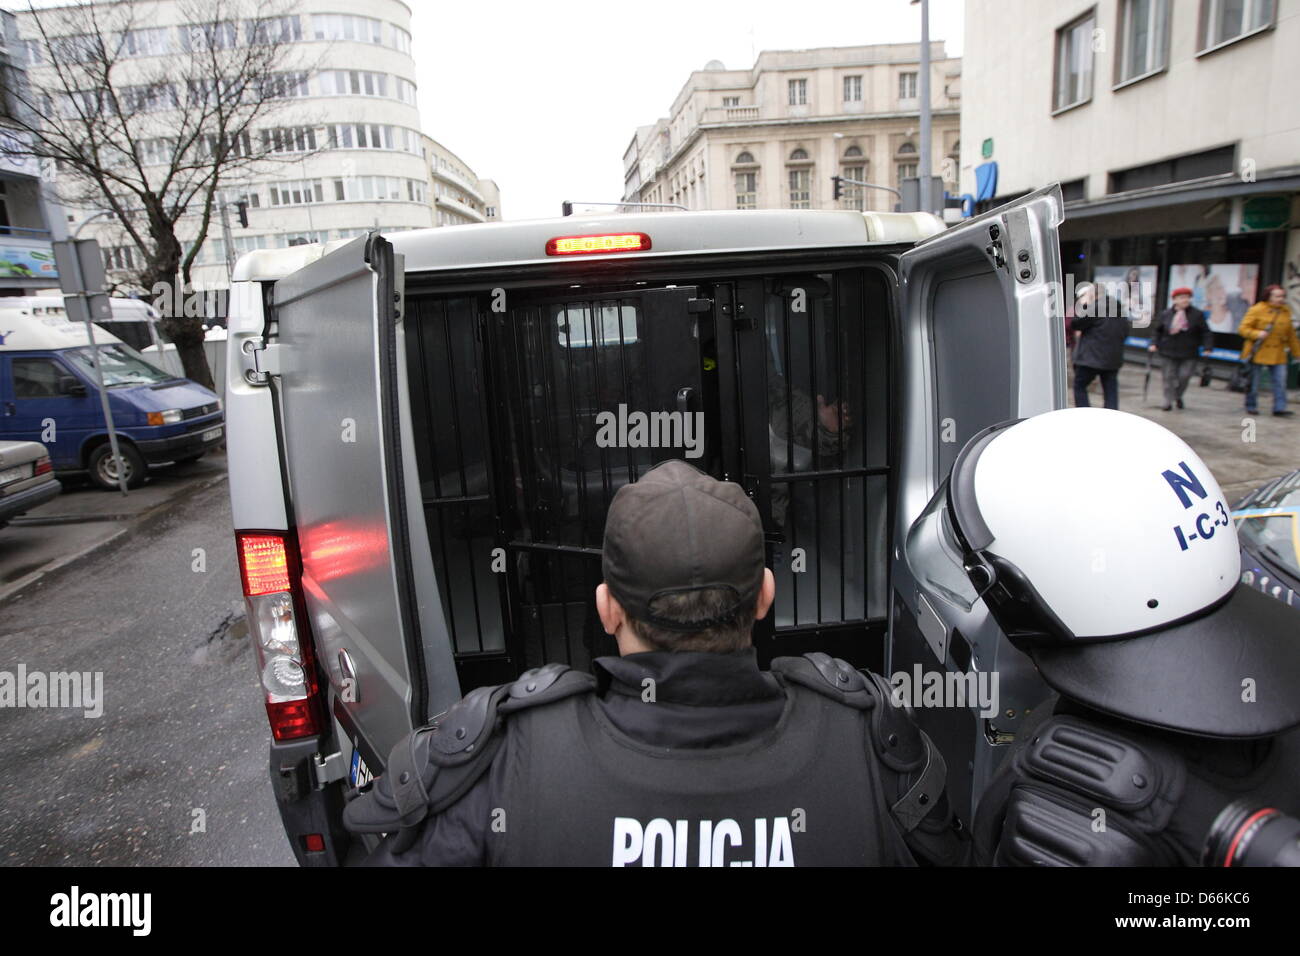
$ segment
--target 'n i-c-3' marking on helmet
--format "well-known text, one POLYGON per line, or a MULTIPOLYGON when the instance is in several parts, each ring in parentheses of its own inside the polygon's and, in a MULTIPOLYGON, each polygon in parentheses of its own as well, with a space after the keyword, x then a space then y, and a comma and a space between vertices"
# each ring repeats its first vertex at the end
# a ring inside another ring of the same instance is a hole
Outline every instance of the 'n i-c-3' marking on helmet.
POLYGON ((1232 522, 1224 503, 1220 501, 1215 503, 1215 509, 1218 513, 1217 517, 1207 512, 1203 512, 1196 517, 1193 522, 1196 530, 1185 534, 1181 526, 1175 526, 1174 531, 1182 551, 1188 550, 1190 542, 1198 539, 1209 540, 1214 536, 1218 527, 1226 527, 1232 522))
POLYGON ((1208 496, 1201 481, 1195 475, 1185 462, 1178 462, 1186 476, 1185 478, 1172 470, 1165 470, 1162 475, 1177 495, 1185 509, 1192 507, 1192 501, 1187 491, 1195 492, 1198 497, 1203 500, 1208 496))

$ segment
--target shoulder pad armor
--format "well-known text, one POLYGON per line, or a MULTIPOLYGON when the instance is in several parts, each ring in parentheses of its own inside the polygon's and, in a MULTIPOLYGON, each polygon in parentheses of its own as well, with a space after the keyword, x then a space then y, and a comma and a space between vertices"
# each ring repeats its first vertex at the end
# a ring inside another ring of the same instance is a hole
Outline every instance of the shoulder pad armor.
POLYGON ((367 792, 357 797, 344 809, 344 825, 353 832, 384 833, 401 832, 392 849, 397 854, 410 846, 427 815, 437 814, 461 798, 485 773, 503 740, 500 731, 504 715, 595 689, 595 679, 590 675, 572 671, 565 665, 553 664, 525 672, 513 683, 476 689, 425 726, 414 730, 393 746, 385 771, 367 792))
POLYGON ((867 687, 868 682, 863 674, 841 659, 833 658, 822 652, 812 652, 799 657, 776 657, 771 663, 771 670, 787 680, 859 710, 868 710, 874 706, 875 698, 867 687))

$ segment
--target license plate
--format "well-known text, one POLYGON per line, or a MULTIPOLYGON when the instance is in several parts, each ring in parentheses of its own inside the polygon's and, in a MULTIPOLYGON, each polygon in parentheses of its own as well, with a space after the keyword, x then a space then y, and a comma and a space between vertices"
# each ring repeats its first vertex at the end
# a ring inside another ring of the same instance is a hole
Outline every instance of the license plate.
POLYGON ((373 775, 362 758, 359 750, 354 749, 352 757, 350 772, 350 783, 355 788, 364 787, 373 780, 373 775))
POLYGON ((0 470, 0 484, 5 484, 14 481, 22 480, 31 476, 32 472, 32 465, 29 463, 2 470, 0 470))
POLYGON ((211 441, 221 437, 223 430, 221 426, 202 432, 200 437, 203 442, 211 441))

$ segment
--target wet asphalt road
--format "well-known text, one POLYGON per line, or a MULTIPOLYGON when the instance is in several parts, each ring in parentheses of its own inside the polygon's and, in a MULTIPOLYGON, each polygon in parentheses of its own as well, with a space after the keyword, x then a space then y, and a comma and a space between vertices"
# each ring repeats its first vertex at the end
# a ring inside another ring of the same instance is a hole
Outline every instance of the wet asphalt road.
POLYGON ((294 860, 279 821, 266 768, 269 733, 256 679, 252 648, 245 631, 226 484, 222 482, 183 501, 79 563, 51 574, 0 606, 0 671, 94 671, 103 671, 103 716, 86 719, 81 710, 0 708, 0 863, 68 865, 293 865, 294 860), (205 571, 193 571, 195 548, 204 548, 205 571))

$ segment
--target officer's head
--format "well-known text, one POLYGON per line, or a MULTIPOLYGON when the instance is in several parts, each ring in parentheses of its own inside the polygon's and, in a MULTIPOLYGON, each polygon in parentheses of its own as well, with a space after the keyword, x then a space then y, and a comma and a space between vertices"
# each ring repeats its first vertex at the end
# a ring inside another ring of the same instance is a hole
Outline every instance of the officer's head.
POLYGON ((602 564, 604 581, 596 591, 596 605, 605 630, 617 637, 621 654, 650 650, 729 652, 749 647, 753 621, 766 615, 776 591, 772 572, 764 567, 763 527, 755 506, 736 483, 717 481, 681 460, 672 460, 655 467, 637 482, 621 488, 612 501, 606 521, 602 564))

